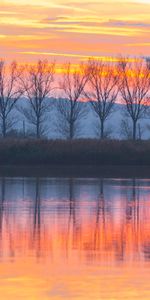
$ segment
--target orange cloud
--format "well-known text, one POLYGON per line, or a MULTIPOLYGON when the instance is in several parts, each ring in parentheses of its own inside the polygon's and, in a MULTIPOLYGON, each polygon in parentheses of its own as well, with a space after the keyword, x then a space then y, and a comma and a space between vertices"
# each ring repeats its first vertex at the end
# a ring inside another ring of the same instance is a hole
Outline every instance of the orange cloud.
POLYGON ((0 56, 5 55, 8 60, 13 59, 18 57, 18 60, 26 60, 28 51, 28 60, 30 52, 30 61, 35 59, 34 53, 38 53, 45 58, 45 53, 55 53, 58 58, 62 57, 58 53, 69 53, 72 60, 76 57, 80 60, 80 56, 116 56, 118 53, 139 55, 139 50, 143 55, 147 55, 150 51, 150 46, 148 42, 150 27, 149 17, 150 11, 150 3, 145 1, 117 0, 113 1, 111 0, 101 1, 97 0, 93 1, 63 0, 31 0, 5 0, 7 1, 0 0, 0 37, 3 41, 0 51, 0 56))

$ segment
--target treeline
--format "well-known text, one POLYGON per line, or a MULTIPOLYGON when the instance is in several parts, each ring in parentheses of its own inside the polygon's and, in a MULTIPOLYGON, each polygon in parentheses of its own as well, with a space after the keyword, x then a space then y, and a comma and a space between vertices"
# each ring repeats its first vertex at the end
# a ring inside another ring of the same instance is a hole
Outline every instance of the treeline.
MULTIPOLYGON (((149 110, 150 100, 150 63, 149 59, 139 59, 119 58, 116 62, 90 59, 87 63, 82 63, 76 67, 70 63, 64 64, 61 71, 59 73, 57 63, 39 60, 36 64, 21 65, 14 62, 8 65, 4 60, 0 60, 0 118, 1 134, 3 138, 8 137, 17 120, 14 111, 18 110, 26 121, 34 127, 34 136, 38 139, 42 138, 46 132, 46 121, 49 125, 50 114, 55 106, 57 113, 55 117, 57 119, 57 130, 66 138, 71 140, 78 136, 81 129, 80 124, 81 120, 84 120, 87 115, 87 105, 97 117, 99 125, 99 135, 102 140, 106 137, 106 123, 111 116, 116 110, 115 103, 122 103, 122 110, 123 120, 121 124, 122 128, 129 138, 135 140, 141 135, 136 132, 140 132, 138 125, 139 120, 149 118, 150 114, 149 110), (22 98, 26 101, 25 105, 21 105, 22 98), (58 100, 52 101, 52 97, 58 100)), ((25 126, 21 136, 27 137, 25 126)))

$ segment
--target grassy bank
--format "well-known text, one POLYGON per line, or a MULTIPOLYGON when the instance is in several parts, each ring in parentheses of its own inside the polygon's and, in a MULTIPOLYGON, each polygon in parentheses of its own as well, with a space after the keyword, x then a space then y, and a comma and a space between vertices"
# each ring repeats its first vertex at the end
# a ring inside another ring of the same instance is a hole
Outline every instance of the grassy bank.
POLYGON ((79 166, 110 166, 110 165, 123 166, 127 165, 130 166, 137 166, 141 165, 145 166, 150 165, 150 141, 126 141, 106 140, 102 141, 96 140, 78 140, 70 141, 58 140, 54 141, 50 140, 20 140, 2 139, 0 142, 0 165, 25 165, 32 166, 41 165, 46 166, 50 165, 61 166, 72 166, 70 165, 79 166))
POLYGON ((148 166, 93 166, 65 166, 52 165, 44 166, 46 165, 34 166, 28 166, 23 165, 19 166, 6 165, 8 166, 0 166, 0 177, 24 177, 28 178, 32 177, 39 178, 47 178, 45 177, 52 178, 94 178, 128 178, 126 179, 133 178, 146 179, 150 178, 150 167, 148 166))

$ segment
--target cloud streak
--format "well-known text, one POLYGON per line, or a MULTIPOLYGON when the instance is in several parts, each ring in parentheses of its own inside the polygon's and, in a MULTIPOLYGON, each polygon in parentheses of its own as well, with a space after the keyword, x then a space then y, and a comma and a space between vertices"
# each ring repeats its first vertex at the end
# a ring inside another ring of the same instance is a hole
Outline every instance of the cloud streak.
POLYGON ((21 0, 0 0, 0 39, 3 40, 0 51, 0 57, 3 53, 7 53, 8 57, 13 59, 17 57, 24 60, 26 56, 25 52, 31 53, 31 59, 32 61, 34 52, 44 56, 44 53, 55 53, 58 58, 63 56, 58 53, 73 53, 69 57, 74 59, 76 54, 76 58, 80 59, 86 56, 102 56, 117 55, 117 53, 138 55, 139 47, 141 52, 146 55, 150 52, 150 46, 148 42, 150 31, 150 23, 149 19, 150 11, 150 6, 148 3, 142 4, 142 1, 126 0, 121 0, 90 1, 82 0, 82 2, 78 0, 71 1, 71 0, 21 0))

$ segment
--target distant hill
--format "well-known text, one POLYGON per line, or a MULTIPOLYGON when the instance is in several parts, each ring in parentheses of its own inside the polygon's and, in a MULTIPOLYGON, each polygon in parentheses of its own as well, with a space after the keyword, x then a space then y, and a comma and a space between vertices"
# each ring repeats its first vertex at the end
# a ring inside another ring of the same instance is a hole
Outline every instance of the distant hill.
MULTIPOLYGON (((126 134, 122 128, 122 120, 126 120, 129 128, 132 128, 132 124, 130 123, 130 119, 126 117, 123 113, 125 106, 120 104, 114 104, 114 111, 111 115, 106 122, 106 132, 109 137, 114 138, 121 139, 126 138, 126 134)), ((97 118, 89 103, 84 102, 83 105, 87 111, 87 115, 80 122, 80 130, 77 137, 82 138, 93 138, 98 137, 98 131, 99 123, 97 118)), ((52 109, 48 112, 46 118, 45 117, 46 137, 54 139, 59 138, 63 138, 63 135, 59 132, 58 127, 58 122, 59 118, 58 113, 56 108, 58 99, 50 98, 52 99, 48 99, 51 103, 55 103, 55 105, 52 105, 52 109)), ((15 116, 15 122, 14 127, 18 130, 22 130, 25 125, 26 132, 31 131, 32 133, 33 127, 26 119, 21 113, 18 108, 21 106, 27 106, 27 101, 23 98, 17 105, 17 109, 13 112, 13 116, 15 116)), ((139 121, 138 131, 140 128, 142 139, 150 139, 150 130, 148 130, 147 125, 150 124, 150 119, 143 119, 139 121)), ((68 100, 62 99, 66 102, 68 100)))

